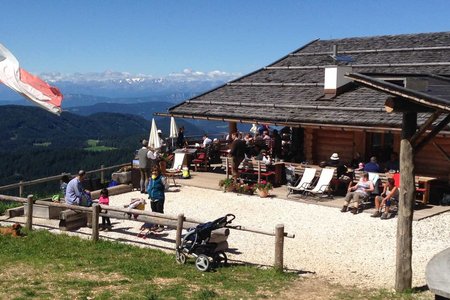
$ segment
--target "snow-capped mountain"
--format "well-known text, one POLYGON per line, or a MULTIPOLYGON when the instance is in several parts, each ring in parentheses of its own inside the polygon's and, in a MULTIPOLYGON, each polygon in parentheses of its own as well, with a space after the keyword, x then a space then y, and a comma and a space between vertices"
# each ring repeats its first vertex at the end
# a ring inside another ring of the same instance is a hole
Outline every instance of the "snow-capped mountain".
MULTIPOLYGON (((65 74, 56 72, 52 73, 42 73, 37 75, 52 85, 58 87, 66 98, 70 98, 70 95, 87 95, 97 97, 120 98, 130 98, 163 96, 171 98, 175 101, 185 99, 209 90, 233 79, 241 75, 240 74, 217 71, 203 72, 186 69, 178 73, 172 73, 163 77, 156 77, 151 75, 141 74, 134 74, 123 72, 108 71, 97 73, 77 73, 65 74)), ((0 86, 0 101, 15 100, 20 97, 8 90, 7 88, 0 86)))

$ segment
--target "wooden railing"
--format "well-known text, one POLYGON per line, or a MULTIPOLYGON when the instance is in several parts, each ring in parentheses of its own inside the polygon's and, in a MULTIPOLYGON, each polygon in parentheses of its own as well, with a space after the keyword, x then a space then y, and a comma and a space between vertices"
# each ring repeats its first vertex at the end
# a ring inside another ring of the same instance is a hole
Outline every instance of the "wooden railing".
MULTIPOLYGON (((54 181, 59 181, 62 175, 66 175, 73 176, 69 173, 63 173, 63 174, 37 179, 29 181, 21 181, 18 183, 11 184, 0 187, 0 191, 8 190, 16 188, 19 188, 19 197, 22 197, 23 193, 23 188, 26 186, 30 186, 43 183, 54 181)), ((92 174, 100 172, 100 179, 102 183, 105 181, 104 171, 111 170, 131 165, 131 163, 124 163, 122 164, 106 167, 102 166, 98 169, 94 170, 86 171, 86 174, 92 174)))
MULTIPOLYGON (((190 228, 205 222, 193 219, 187 218, 182 213, 175 217, 167 214, 163 214, 134 209, 129 209, 105 205, 95 204, 91 207, 87 207, 51 202, 47 201, 33 200, 33 195, 30 195, 26 198, 0 195, 0 201, 9 201, 23 203, 28 205, 26 216, 26 228, 31 231, 33 222, 33 205, 37 204, 41 205, 66 208, 74 211, 83 212, 92 214, 92 240, 95 242, 99 240, 99 216, 110 217, 117 219, 128 219, 129 214, 138 215, 134 221, 145 222, 162 225, 172 228, 176 228, 175 249, 177 249, 181 244, 182 229, 190 228), (104 214, 100 210, 105 210, 104 214)), ((291 238, 295 238, 295 234, 289 234, 284 231, 284 225, 280 224, 275 227, 274 232, 265 231, 238 226, 230 229, 244 231, 271 236, 275 236, 275 256, 274 267, 279 270, 283 270, 284 237, 291 238)))

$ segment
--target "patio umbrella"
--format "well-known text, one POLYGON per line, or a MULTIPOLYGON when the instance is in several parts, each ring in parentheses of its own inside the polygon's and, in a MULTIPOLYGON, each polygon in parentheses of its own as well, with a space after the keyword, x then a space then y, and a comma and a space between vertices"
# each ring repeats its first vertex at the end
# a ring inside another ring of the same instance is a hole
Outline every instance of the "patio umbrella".
POLYGON ((156 124, 154 118, 152 118, 152 122, 149 139, 148 143, 148 147, 152 149, 157 149, 161 148, 161 144, 160 141, 158 134, 156 124))
POLYGON ((171 117, 170 126, 170 134, 169 136, 172 140, 172 147, 173 149, 173 145, 174 139, 178 137, 178 128, 176 123, 174 117, 171 117))

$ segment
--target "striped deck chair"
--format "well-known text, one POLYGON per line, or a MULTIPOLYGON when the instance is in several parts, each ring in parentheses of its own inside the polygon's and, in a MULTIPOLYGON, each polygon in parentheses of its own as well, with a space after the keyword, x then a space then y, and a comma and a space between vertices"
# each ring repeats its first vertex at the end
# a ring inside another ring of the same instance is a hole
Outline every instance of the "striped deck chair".
MULTIPOLYGON (((328 192, 331 181, 334 175, 335 169, 336 168, 323 168, 321 172, 319 179, 316 185, 312 189, 308 188, 304 190, 304 195, 312 195, 314 196, 323 195, 328 192)), ((331 195, 326 195, 329 196, 331 195)))
POLYGON ((299 191, 304 192, 307 188, 311 187, 312 183, 315 178, 315 175, 317 170, 314 168, 305 168, 303 176, 301 178, 296 186, 287 186, 288 190, 287 198, 289 196, 291 192, 295 191, 299 191))

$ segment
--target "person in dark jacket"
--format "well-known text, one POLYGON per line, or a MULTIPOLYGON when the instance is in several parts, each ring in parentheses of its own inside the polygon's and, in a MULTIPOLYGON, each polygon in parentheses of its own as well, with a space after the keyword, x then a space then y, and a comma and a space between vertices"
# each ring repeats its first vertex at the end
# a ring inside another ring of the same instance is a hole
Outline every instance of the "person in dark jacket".
POLYGON ((239 174, 238 167, 245 157, 246 145, 246 143, 238 138, 238 133, 234 132, 231 136, 232 138, 232 142, 230 148, 230 152, 232 171, 232 175, 234 180, 237 181, 239 174))
POLYGON ((275 129, 272 134, 272 157, 280 159, 282 156, 282 139, 277 130, 275 129))
POLYGON ((161 174, 160 170, 156 165, 152 170, 152 174, 147 190, 149 197, 151 200, 151 206, 152 212, 164 213, 165 190, 165 184, 166 186, 165 178, 161 174))

